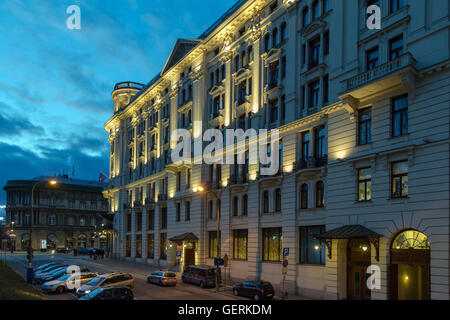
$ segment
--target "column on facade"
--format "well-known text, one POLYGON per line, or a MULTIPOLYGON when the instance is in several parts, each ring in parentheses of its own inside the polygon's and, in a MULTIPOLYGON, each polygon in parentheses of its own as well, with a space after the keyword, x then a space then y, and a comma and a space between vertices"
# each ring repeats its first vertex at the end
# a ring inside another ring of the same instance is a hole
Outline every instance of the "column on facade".
POLYGON ((230 202, 230 192, 223 192, 221 195, 221 205, 222 207, 220 220, 221 242, 221 257, 223 257, 227 254, 230 261, 232 257, 232 243, 231 220, 231 216, 230 211, 231 213, 230 202))
POLYGON ((147 257, 147 236, 148 238, 147 229, 147 224, 148 226, 147 217, 147 209, 145 205, 142 208, 142 238, 141 236, 142 241, 141 245, 142 251, 141 255, 143 261, 146 261, 147 257))
MULTIPOLYGON (((154 214, 154 260, 154 264, 159 266, 160 262, 160 233, 160 205, 159 203, 155 205, 154 214)), ((160 192, 161 194, 161 189, 160 192)))
POLYGON ((225 63, 226 76, 225 87, 225 100, 224 121, 224 125, 227 126, 231 123, 232 118, 233 96, 233 87, 232 89, 233 84, 231 68, 232 55, 230 54, 225 63))

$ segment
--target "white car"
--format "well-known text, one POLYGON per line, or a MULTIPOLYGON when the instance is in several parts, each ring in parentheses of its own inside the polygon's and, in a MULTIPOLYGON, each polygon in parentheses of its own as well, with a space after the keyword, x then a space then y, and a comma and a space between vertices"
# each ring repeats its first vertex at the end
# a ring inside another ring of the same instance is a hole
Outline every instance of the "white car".
MULTIPOLYGON (((41 285, 41 291, 45 292, 46 293, 54 292, 58 293, 62 293, 69 290, 69 283, 72 282, 72 286, 73 284, 73 280, 71 282, 70 277, 73 275, 71 274, 66 274, 58 278, 58 279, 46 282, 41 285)), ((99 274, 90 272, 85 272, 87 273, 81 273, 80 276, 80 286, 86 283, 97 276, 99 274)), ((74 290, 78 288, 74 288, 70 290, 74 290)))

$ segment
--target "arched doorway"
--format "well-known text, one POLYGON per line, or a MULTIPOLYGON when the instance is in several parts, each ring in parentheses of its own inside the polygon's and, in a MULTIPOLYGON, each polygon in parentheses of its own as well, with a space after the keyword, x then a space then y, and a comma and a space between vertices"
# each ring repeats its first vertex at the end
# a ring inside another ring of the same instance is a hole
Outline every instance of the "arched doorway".
POLYGON ((351 300, 366 300, 370 299, 370 291, 367 286, 367 278, 371 275, 367 273, 367 267, 371 265, 371 247, 368 239, 363 239, 354 238, 349 240, 347 246, 347 298, 351 300))
POLYGON ((78 248, 86 248, 87 246, 87 238, 85 234, 80 234, 78 237, 78 248))
POLYGON ((26 233, 21 236, 21 249, 25 251, 28 250, 29 247, 30 237, 29 233, 26 233))
POLYGON ((416 230, 407 230, 398 234, 392 242, 391 247, 390 284, 391 299, 396 300, 426 300, 430 299, 430 245, 426 235, 416 230))

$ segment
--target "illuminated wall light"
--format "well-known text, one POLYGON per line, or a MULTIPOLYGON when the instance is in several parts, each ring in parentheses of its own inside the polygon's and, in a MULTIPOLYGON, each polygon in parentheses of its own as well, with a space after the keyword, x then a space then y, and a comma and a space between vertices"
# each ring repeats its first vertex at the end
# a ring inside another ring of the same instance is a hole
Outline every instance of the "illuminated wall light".
POLYGON ((192 192, 197 192, 198 188, 196 187, 195 186, 192 190, 194 191, 192 192))
POLYGON ((286 166, 285 166, 284 170, 287 174, 288 173, 292 172, 293 168, 293 166, 292 165, 288 165, 286 166))
POLYGON ((365 253, 368 249, 368 247, 367 246, 363 246, 362 249, 365 253))
POLYGON ((406 276, 404 277, 405 281, 408 281, 410 279, 408 278, 410 277, 406 276))
POLYGON ((227 187, 228 183, 226 179, 225 181, 222 182, 222 186, 225 187, 227 187))
POLYGON ((199 65, 195 67, 195 70, 198 71, 201 69, 201 65, 199 65))
POLYGON ((342 161, 345 155, 344 152, 341 151, 337 153, 337 159, 338 161, 342 161))
POLYGON ((320 249, 319 245, 315 245, 314 249, 317 251, 320 249))
POLYGON ((250 176, 250 180, 254 181, 255 179, 256 181, 256 173, 252 173, 250 176))
POLYGON ((169 196, 171 197, 169 198, 173 198, 174 197, 174 193, 172 191, 169 196))

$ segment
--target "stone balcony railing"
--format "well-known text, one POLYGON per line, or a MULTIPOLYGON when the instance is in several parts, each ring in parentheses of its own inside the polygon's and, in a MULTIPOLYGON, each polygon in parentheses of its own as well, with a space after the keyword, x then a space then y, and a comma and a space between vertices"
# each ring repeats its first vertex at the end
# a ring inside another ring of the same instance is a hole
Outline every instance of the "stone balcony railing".
POLYGON ((394 60, 390 61, 379 66, 350 78, 343 81, 343 88, 342 88, 344 92, 354 89, 386 76, 404 68, 411 66, 412 68, 416 62, 410 53, 407 53, 394 60))

